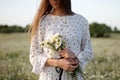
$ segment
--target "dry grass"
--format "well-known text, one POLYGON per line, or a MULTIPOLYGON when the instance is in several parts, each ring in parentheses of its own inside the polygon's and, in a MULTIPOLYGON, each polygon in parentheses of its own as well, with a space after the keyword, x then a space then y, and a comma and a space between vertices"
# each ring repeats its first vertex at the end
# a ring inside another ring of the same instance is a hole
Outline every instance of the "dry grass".
MULTIPOLYGON (((31 72, 32 66, 30 65, 29 58, 29 48, 30 44, 26 33, 14 33, 12 34, 0 34, 0 80, 38 80, 38 76, 32 73, 31 72)), ((87 80, 120 80, 120 60, 120 35, 118 34, 112 34, 112 37, 110 38, 92 38, 92 42, 94 54, 95 56, 93 60, 89 62, 89 63, 86 67, 85 71, 87 75, 87 80)))

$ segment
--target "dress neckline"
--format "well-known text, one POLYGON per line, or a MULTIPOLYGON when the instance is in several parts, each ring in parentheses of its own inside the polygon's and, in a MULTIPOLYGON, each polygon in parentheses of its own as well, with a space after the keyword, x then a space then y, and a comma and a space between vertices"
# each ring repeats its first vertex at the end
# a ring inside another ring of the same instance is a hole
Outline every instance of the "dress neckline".
POLYGON ((76 15, 76 13, 75 13, 71 15, 65 15, 61 16, 57 15, 54 15, 50 13, 48 15, 52 17, 72 17, 76 15))

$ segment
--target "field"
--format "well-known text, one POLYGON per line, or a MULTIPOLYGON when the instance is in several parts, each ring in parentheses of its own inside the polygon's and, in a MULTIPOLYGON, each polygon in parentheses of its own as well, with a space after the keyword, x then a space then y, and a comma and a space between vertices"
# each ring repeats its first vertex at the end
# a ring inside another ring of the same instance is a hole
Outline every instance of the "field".
MULTIPOLYGON (((36 75, 32 73, 31 72, 32 67, 29 61, 29 50, 30 44, 28 39, 28 35, 25 33, 14 33, 12 34, 0 34, 0 80, 38 80, 38 75, 36 75)), ((87 75, 87 80, 120 80, 120 34, 112 34, 111 38, 92 38, 92 42, 94 55, 94 58, 90 61, 86 67, 85 72, 87 75)))

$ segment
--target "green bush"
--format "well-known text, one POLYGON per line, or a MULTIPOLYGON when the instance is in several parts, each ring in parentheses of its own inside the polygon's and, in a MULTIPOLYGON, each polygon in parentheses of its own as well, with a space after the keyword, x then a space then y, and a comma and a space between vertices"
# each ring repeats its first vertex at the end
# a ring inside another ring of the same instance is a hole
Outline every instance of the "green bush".
POLYGON ((111 31, 112 31, 110 27, 105 24, 101 24, 94 22, 95 23, 91 23, 90 26, 90 33, 92 37, 110 37, 110 35, 111 31))

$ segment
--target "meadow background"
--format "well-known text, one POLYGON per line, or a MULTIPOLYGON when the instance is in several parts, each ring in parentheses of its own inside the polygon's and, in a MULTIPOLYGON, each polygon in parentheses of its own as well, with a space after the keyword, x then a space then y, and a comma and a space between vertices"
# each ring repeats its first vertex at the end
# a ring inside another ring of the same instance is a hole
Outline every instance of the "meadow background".
MULTIPOLYGON (((26 33, 12 33, 10 34, 0 33, 0 80, 38 80, 38 75, 31 73, 32 67, 29 61, 29 53, 30 43, 28 38, 28 34, 26 33)), ((87 80, 120 80, 120 34, 116 33, 112 33, 110 38, 91 38, 92 42, 93 50, 94 54, 94 58, 88 63, 86 67, 85 72, 87 75, 87 80)))

